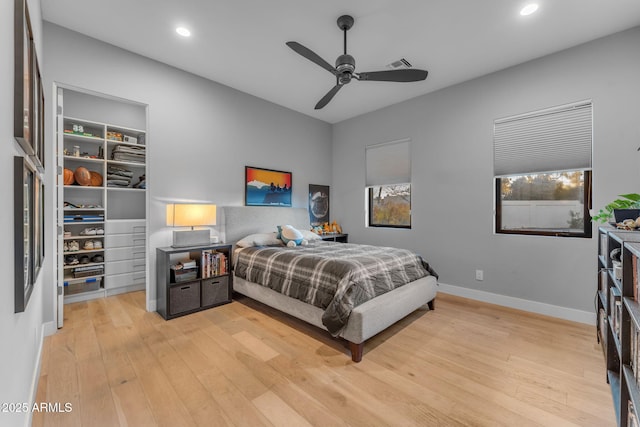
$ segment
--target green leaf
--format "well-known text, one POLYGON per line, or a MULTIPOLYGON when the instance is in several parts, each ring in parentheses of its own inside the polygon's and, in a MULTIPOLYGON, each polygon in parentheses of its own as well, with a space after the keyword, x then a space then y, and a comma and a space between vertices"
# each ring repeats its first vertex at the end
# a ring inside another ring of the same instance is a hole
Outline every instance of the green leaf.
POLYGON ((624 194, 619 196, 629 200, 630 200, 634 202, 640 202, 640 194, 634 193, 628 193, 630 194, 624 194))

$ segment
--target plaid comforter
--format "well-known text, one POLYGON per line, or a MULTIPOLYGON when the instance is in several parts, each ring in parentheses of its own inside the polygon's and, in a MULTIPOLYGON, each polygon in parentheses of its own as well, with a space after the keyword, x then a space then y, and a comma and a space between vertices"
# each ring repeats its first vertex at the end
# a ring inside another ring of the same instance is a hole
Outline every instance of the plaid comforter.
POLYGON ((324 310, 322 322, 332 335, 337 336, 346 324, 353 308, 373 298, 410 282, 429 275, 438 276, 421 257, 407 250, 394 248, 320 241, 313 241, 307 246, 300 246, 292 248, 279 246, 261 246, 244 248, 237 254, 235 264, 235 275, 249 281, 263 285, 288 296, 316 306, 324 310))

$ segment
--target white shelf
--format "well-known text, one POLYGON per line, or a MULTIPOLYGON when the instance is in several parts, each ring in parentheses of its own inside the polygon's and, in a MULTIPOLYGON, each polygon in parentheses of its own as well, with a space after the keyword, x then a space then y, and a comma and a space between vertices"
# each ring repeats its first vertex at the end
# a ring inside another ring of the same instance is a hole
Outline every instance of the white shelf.
POLYGON ((105 222, 103 221, 74 221, 70 222, 64 222, 63 226, 64 225, 91 225, 102 224, 105 222))
POLYGON ((66 138, 71 139, 83 142, 93 143, 100 144, 104 143, 105 139, 101 137, 92 136, 88 136, 79 134, 71 133, 66 133, 65 131, 64 136, 66 138))
MULTIPOLYGON (((63 237, 63 240, 67 241, 76 240, 84 240, 88 239, 92 240, 98 238, 104 238, 104 234, 99 234, 101 235, 91 235, 87 236, 81 235, 67 237, 63 237)), ((74 251, 77 252, 79 251, 74 251)))
MULTIPOLYGON (((134 285, 130 283, 116 283, 104 274, 77 278, 70 277, 74 268, 100 265, 105 267, 116 259, 110 248, 105 248, 107 230, 106 224, 107 220, 132 220, 143 219, 147 216, 146 197, 146 189, 127 187, 107 187, 107 170, 109 166, 129 169, 133 172, 132 183, 135 184, 146 171, 146 163, 108 159, 116 146, 137 147, 142 151, 147 148, 144 139, 148 133, 144 130, 67 116, 63 116, 64 127, 58 130, 58 138, 65 142, 59 145, 58 162, 71 169, 82 165, 103 175, 103 185, 97 186, 63 185, 60 181, 61 193, 61 200, 76 205, 99 205, 103 207, 86 208, 62 207, 62 213, 69 217, 100 214, 103 219, 91 221, 61 221, 65 231, 70 231, 74 235, 66 237, 62 236, 58 238, 67 244, 74 240, 79 243, 80 251, 62 251, 61 258, 60 272, 65 282, 76 284, 75 289, 80 290, 84 289, 81 283, 94 279, 100 282, 100 289, 64 296, 65 303, 89 300, 106 296, 108 287, 113 293, 134 285), (63 265, 64 258, 71 256, 78 257, 87 256, 91 259, 96 254, 103 256, 104 262, 67 265, 63 265), (110 139, 110 132, 116 132, 137 139, 141 144, 110 139), (84 132, 97 136, 89 136, 62 132, 71 129, 74 124, 84 126, 84 132), (69 150, 75 145, 79 146, 80 152, 95 156, 99 154, 103 158, 73 156, 69 150), (83 250, 84 243, 92 240, 103 242, 102 248, 83 250), (104 234, 84 235, 78 234, 85 228, 103 228, 104 234)), ((87 109, 88 113, 98 113, 87 109)), ((140 287, 136 282, 135 286, 140 287)), ((95 283, 90 284, 95 287, 95 283)))
POLYGON ((70 185, 64 185, 64 187, 65 191, 70 189, 71 190, 80 190, 84 191, 91 190, 100 190, 106 188, 103 186, 90 186, 70 185))
POLYGON ((123 145, 127 146, 138 147, 142 147, 146 148, 146 145, 142 144, 125 142, 123 141, 114 140, 110 139, 106 139, 107 143, 123 145))
POLYGON ((85 162, 100 163, 100 164, 104 163, 104 159, 100 158, 82 157, 81 155, 80 157, 76 156, 64 155, 66 156, 63 156, 66 164, 66 161, 80 161, 85 162))
POLYGON ((146 167, 146 163, 136 162, 130 162, 114 160, 107 160, 107 165, 124 166, 128 166, 135 167, 144 168, 146 167))
POLYGON ((137 188, 127 187, 111 187, 107 186, 106 189, 110 191, 130 191, 143 193, 146 189, 137 188))

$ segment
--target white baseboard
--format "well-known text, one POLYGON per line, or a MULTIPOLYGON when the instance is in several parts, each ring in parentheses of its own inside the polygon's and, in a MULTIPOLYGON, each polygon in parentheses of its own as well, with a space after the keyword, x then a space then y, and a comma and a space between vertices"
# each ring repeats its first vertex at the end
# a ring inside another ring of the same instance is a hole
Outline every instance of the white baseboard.
MULTIPOLYGON (((36 402, 36 398, 39 380, 41 369, 41 363, 44 339, 45 335, 45 331, 47 327, 48 323, 54 323, 52 322, 49 322, 42 324, 39 336, 38 348, 35 360, 35 364, 31 381, 30 392, 30 397, 29 408, 33 407, 34 403, 36 402)), ((29 410, 25 419, 25 427, 30 427, 32 424, 32 418, 33 412, 29 410)))
POLYGON ((594 312, 585 311, 543 303, 503 295, 441 283, 439 284, 438 292, 441 292, 507 307, 531 312, 592 325, 596 325, 596 316, 594 312))
POLYGON ((52 322, 47 322, 43 324, 43 337, 49 336, 55 334, 57 331, 57 326, 55 321, 50 321, 52 322))

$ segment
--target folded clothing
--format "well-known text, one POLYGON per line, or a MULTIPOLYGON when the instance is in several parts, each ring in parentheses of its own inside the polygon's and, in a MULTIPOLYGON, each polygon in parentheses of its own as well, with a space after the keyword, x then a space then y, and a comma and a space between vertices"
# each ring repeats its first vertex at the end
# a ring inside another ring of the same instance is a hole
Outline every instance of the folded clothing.
POLYGON ((128 187, 130 183, 130 181, 128 180, 114 179, 108 179, 107 182, 107 186, 112 187, 128 187))
POLYGON ((133 172, 130 170, 122 167, 110 165, 107 170, 107 174, 110 175, 117 175, 117 176, 130 178, 133 177, 133 172))
POLYGON ((121 146, 119 145, 114 148, 112 152, 112 158, 113 160, 134 162, 143 163, 145 162, 146 154, 146 148, 143 146, 121 146))
POLYGON ((110 165, 107 170, 107 176, 106 185, 109 187, 129 187, 131 184, 131 180, 133 176, 133 172, 131 170, 118 166, 110 165))

